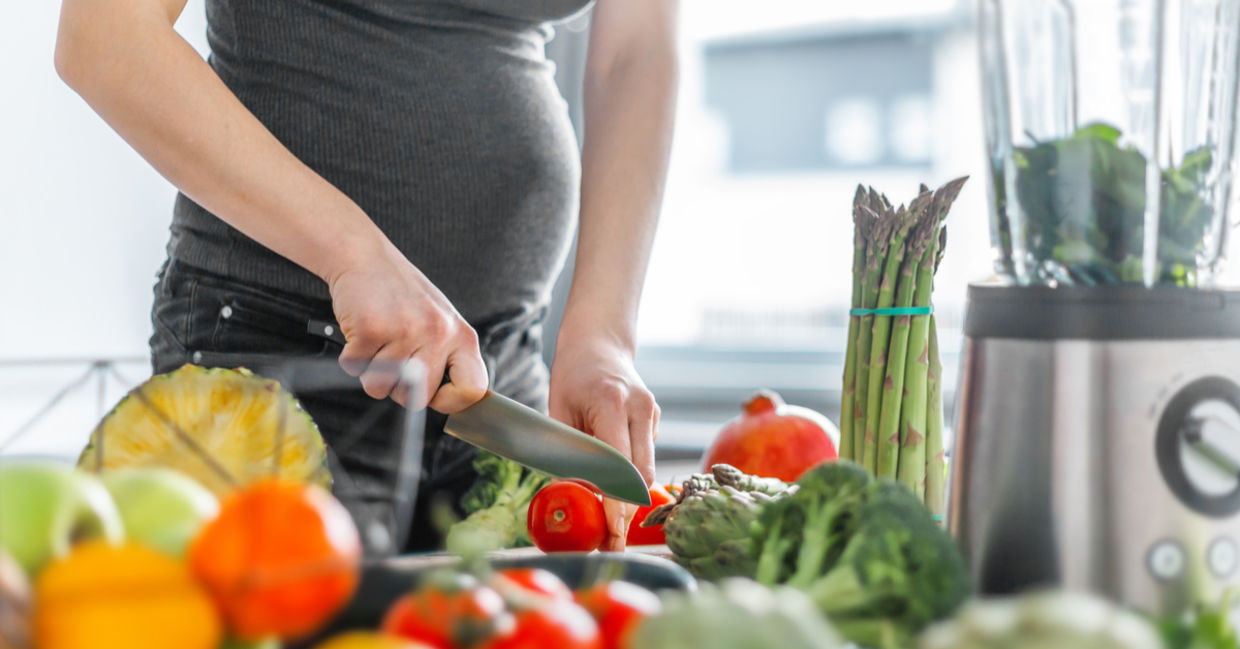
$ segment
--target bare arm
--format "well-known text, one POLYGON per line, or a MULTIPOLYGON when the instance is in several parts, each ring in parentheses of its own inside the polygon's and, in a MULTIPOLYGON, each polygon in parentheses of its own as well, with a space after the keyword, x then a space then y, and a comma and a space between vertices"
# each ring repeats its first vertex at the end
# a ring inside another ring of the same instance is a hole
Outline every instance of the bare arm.
POLYGON ((56 67, 62 78, 167 179, 204 207, 263 244, 329 282, 352 258, 378 250, 384 237, 354 202, 299 161, 241 104, 191 46, 172 27, 186 0, 64 0, 56 51, 56 67))
POLYGON ((473 332, 435 287, 399 253, 359 206, 290 153, 228 89, 196 51, 175 32, 173 24, 185 6, 185 0, 64 0, 55 55, 56 68, 63 79, 168 180, 199 204, 250 237, 322 278, 330 289, 336 314, 348 342, 341 359, 347 370, 360 375, 371 396, 386 397, 396 386, 394 374, 365 369, 372 360, 399 362, 417 356, 433 376, 441 376, 446 365, 453 371, 452 386, 426 395, 438 409, 452 411, 480 397, 487 381, 473 332))
MULTIPOLYGON (((653 397, 634 371, 636 315, 661 201, 671 140, 677 78, 675 31, 677 0, 598 0, 594 11, 585 88, 585 129, 579 239, 570 294, 558 340, 551 389, 551 414, 585 429, 629 455, 649 482, 654 478, 654 445, 659 413, 653 397)), ((609 500, 610 548, 622 548, 626 525, 625 508, 609 500)))

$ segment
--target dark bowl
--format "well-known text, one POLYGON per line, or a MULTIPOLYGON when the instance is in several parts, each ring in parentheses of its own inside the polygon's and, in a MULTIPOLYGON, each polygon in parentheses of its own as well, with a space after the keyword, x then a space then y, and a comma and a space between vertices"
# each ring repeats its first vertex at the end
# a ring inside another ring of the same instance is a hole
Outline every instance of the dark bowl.
MULTIPOLYGON (((556 575, 574 590, 608 579, 621 579, 657 592, 663 590, 693 591, 698 587, 692 576, 680 566, 666 559, 639 553, 593 553, 535 554, 493 557, 490 562, 495 569, 520 568, 543 568, 556 575)), ((396 558, 373 563, 364 567, 357 593, 348 605, 329 626, 314 637, 289 647, 310 647, 322 639, 344 630, 357 629, 377 629, 388 606, 409 591, 425 573, 435 569, 459 564, 459 558, 448 555, 422 555, 396 558)))

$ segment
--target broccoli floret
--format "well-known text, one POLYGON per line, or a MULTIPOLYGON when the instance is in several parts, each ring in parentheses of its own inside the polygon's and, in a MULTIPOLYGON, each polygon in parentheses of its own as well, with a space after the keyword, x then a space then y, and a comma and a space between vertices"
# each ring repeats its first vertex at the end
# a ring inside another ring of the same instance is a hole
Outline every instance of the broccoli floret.
POLYGON ((906 646, 915 633, 930 623, 951 614, 969 594, 969 576, 962 557, 952 538, 938 527, 922 504, 905 488, 893 482, 875 482, 864 493, 864 506, 857 517, 856 528, 833 567, 806 587, 810 596, 846 637, 859 644, 884 649, 906 646))
POLYGON ((529 503, 537 492, 549 481, 549 477, 491 453, 479 451, 472 465, 480 476, 462 498, 461 505, 469 516, 450 527, 445 543, 448 549, 494 550, 531 545, 526 524, 529 503))
POLYGON ((825 497, 830 498, 838 493, 859 491, 871 485, 874 481, 870 473, 855 463, 844 461, 838 461, 819 464, 805 472, 796 482, 800 491, 820 494, 825 497))
POLYGON ((518 486, 525 469, 520 465, 491 453, 479 450, 476 454, 473 463, 474 470, 478 473, 478 477, 462 497, 461 506, 467 515, 488 508, 496 502, 501 492, 514 490, 518 486))
POLYGON ((969 592, 969 577, 962 557, 952 538, 940 529, 929 512, 910 490, 890 480, 873 480, 866 471, 851 463, 839 462, 820 465, 798 479, 795 493, 766 507, 751 530, 758 557, 756 580, 768 584, 784 583, 804 589, 847 638, 861 645, 883 649, 904 646, 921 627, 954 611, 969 592))
POLYGON ((854 531, 858 511, 864 503, 863 493, 874 482, 867 471, 849 462, 832 462, 818 465, 802 475, 796 484, 797 490, 790 496, 765 508, 754 530, 759 555, 755 579, 766 584, 785 583, 801 587, 806 586, 834 564, 854 531))

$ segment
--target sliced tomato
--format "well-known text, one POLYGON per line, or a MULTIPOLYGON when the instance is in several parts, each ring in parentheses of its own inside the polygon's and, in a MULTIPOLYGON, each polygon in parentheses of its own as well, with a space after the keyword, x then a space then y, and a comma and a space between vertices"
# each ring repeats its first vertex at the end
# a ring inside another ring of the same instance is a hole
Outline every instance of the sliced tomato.
POLYGON ((570 588, 554 574, 547 570, 538 568, 512 568, 499 571, 498 577, 505 579, 510 583, 526 591, 557 600, 572 601, 574 596, 570 588))
POLYGON ((577 600, 591 615, 600 627, 601 649, 622 649, 628 646, 628 637, 645 617, 658 613, 661 609, 661 603, 658 597, 650 591, 629 582, 614 580, 580 591, 576 595, 577 600))
POLYGON ((392 604, 382 620, 381 628, 384 633, 423 642, 439 649, 455 649, 462 646, 470 646, 483 639, 510 632, 514 621, 499 593, 466 575, 458 575, 447 584, 442 577, 434 584, 429 584, 402 597, 392 604))
POLYGON ((556 601, 552 600, 543 605, 517 611, 515 627, 509 633, 496 636, 485 645, 483 649, 601 649, 602 645, 598 625, 587 611, 571 601, 556 601))
POLYGON ((665 543, 665 534, 662 526, 646 527, 640 525, 653 508, 675 501, 665 486, 657 484, 649 489, 651 505, 639 507, 634 517, 630 523, 626 538, 627 545, 657 545, 665 543))
POLYGON ((597 549, 605 539, 607 530, 601 495, 575 481, 555 480, 539 491, 532 500, 528 511, 527 528, 531 538, 536 546, 545 552, 582 551, 588 552, 597 549))

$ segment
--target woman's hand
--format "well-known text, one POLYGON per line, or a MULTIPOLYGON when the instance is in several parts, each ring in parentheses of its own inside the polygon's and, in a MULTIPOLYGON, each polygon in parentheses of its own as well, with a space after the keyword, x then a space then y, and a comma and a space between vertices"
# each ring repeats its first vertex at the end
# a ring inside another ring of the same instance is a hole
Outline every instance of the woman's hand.
MULTIPOLYGON (((660 411, 652 395, 635 371, 631 348, 598 334, 577 335, 561 329, 550 379, 550 415, 611 445, 632 459, 648 484, 654 481, 654 444, 657 434, 660 411)), ((615 551, 623 549, 628 526, 636 507, 616 500, 604 499, 609 536, 601 549, 615 551)))
POLYGON ((443 413, 453 413, 473 404, 484 396, 488 381, 487 372, 481 357, 477 335, 442 293, 385 238, 377 252, 329 277, 328 281, 335 315, 347 342, 340 356, 340 362, 345 371, 360 378, 364 389, 372 398, 381 399, 390 395, 395 400, 416 410, 426 406, 443 413), (418 359, 426 369, 426 392, 414 396, 413 403, 407 403, 407 390, 400 385, 398 367, 410 359, 418 359), (451 382, 440 385, 445 372, 451 382))

